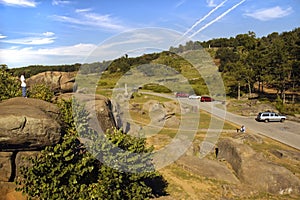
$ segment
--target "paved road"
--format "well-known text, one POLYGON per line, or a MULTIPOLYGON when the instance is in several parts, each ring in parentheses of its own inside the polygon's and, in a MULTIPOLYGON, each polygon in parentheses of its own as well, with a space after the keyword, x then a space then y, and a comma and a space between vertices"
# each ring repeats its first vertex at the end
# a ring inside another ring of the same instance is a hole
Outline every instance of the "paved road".
MULTIPOLYGON (((187 104, 192 105, 198 105, 200 109, 208 112, 220 118, 238 125, 239 126, 244 125, 246 128, 246 132, 251 132, 260 134, 271 138, 285 144, 300 150, 300 123, 295 122, 287 120, 283 123, 277 122, 271 122, 267 123, 261 122, 257 122, 254 118, 256 117, 246 117, 237 115, 226 111, 222 109, 218 108, 218 102, 212 102, 198 103, 199 100, 191 99, 185 99, 181 98, 180 101, 187 104)), ((163 97, 177 100, 173 96, 164 94, 153 93, 143 92, 144 93, 163 97)))

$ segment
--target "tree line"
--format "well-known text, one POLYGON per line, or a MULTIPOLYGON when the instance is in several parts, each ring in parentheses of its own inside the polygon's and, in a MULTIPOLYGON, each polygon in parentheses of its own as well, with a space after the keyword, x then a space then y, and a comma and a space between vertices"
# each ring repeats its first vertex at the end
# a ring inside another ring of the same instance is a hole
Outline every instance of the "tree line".
POLYGON ((245 34, 240 34, 234 37, 214 39, 202 42, 198 41, 190 41, 176 48, 171 46, 170 51, 177 53, 181 53, 185 51, 205 48, 209 51, 223 76, 224 82, 227 88, 227 93, 232 96, 236 96, 240 94, 239 91, 250 95, 256 87, 258 93, 264 93, 264 87, 272 88, 276 90, 279 98, 284 102, 286 93, 288 91, 295 93, 300 92, 300 59, 300 28, 297 28, 291 31, 280 33, 275 32, 263 37, 258 38, 254 32, 249 32, 245 34), (253 86, 257 83, 257 87, 253 86))
MULTIPOLYGON (((78 71, 80 68, 82 64, 78 63, 74 63, 76 64, 62 65, 32 65, 24 67, 19 68, 15 68, 9 69, 9 71, 12 75, 16 77, 20 77, 23 73, 27 79, 28 78, 39 73, 45 72, 48 71, 54 71, 69 72, 78 71)), ((4 65, 2 66, 8 68, 8 66, 4 65)))

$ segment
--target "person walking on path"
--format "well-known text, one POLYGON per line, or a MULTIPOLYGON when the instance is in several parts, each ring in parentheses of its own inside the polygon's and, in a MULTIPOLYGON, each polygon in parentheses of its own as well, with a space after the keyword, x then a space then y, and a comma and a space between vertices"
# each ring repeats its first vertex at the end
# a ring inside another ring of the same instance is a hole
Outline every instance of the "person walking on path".
POLYGON ((26 97, 26 84, 24 75, 22 74, 20 78, 21 82, 22 94, 23 97, 26 97))

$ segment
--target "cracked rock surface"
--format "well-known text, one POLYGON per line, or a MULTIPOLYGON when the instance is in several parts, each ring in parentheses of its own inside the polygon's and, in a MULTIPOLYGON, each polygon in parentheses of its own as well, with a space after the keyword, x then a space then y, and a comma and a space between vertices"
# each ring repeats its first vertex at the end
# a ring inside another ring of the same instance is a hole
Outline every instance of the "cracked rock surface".
POLYGON ((55 105, 41 100, 19 97, 10 99, 0 103, 0 151, 21 150, 34 150, 42 148, 45 146, 50 145, 57 143, 60 139, 61 135, 61 126, 58 121, 59 110, 55 105))

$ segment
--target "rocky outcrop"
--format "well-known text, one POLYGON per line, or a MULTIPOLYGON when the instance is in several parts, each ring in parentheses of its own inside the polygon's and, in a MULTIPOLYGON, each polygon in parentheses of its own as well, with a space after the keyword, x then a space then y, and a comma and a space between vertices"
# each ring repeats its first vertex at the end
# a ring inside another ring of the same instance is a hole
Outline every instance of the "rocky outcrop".
POLYGON ((264 158, 262 154, 255 151, 249 146, 236 141, 232 139, 224 139, 218 143, 219 153, 219 158, 223 158, 231 165, 237 176, 242 183, 249 185, 260 191, 265 191, 276 194, 300 194, 300 179, 296 176, 290 171, 284 167, 271 162, 264 158))
POLYGON ((56 143, 60 140, 61 136, 61 126, 58 121, 59 111, 57 107, 53 104, 41 100, 19 97, 10 99, 0 103, 0 151, 33 150, 42 148, 48 145, 52 145, 56 143))
MULTIPOLYGON (((53 145, 59 142, 61 138, 62 129, 59 117, 59 109, 55 104, 49 103, 41 100, 29 98, 17 97, 1 102, 0 103, 0 199, 20 199, 22 195, 19 193, 14 191, 15 186, 12 182, 19 176, 20 172, 19 170, 21 166, 29 166, 28 160, 22 158, 36 157, 45 146, 53 145)), ((85 104, 86 108, 92 116, 93 112, 96 116, 93 120, 90 125, 96 124, 100 126, 103 131, 114 128, 115 124, 111 109, 111 104, 109 99, 100 95, 93 96, 93 95, 79 94, 75 96, 80 102, 85 104)), ((66 94, 62 94, 60 98, 67 99, 74 97, 74 94, 66 94)))
POLYGON ((29 164, 21 157, 29 157, 36 156, 39 152, 42 149, 46 146, 55 144, 59 142, 61 138, 61 127, 59 119, 59 110, 56 105, 37 99, 19 97, 15 98, 9 99, 0 103, 0 199, 27 199, 15 190, 15 186, 13 182, 20 172, 19 171, 20 167, 29 164))
POLYGON ((222 163, 215 160, 212 160, 205 158, 200 159, 199 157, 195 156, 184 156, 177 160, 176 163, 177 164, 183 168, 195 174, 202 176, 227 182, 237 184, 239 183, 239 181, 234 175, 231 170, 228 169, 226 165, 222 163))
POLYGON ((96 130, 100 130, 96 128, 99 124, 100 129, 104 132, 111 129, 116 127, 116 124, 112 109, 112 105, 111 101, 107 97, 100 95, 95 95, 76 93, 64 93, 66 94, 62 94, 57 98, 61 99, 68 100, 72 98, 76 99, 80 104, 85 105, 85 109, 88 111, 90 120, 89 122, 90 126, 96 130))
POLYGON ((63 93, 72 92, 77 88, 73 87, 75 86, 75 77, 77 73, 78 72, 63 72, 50 71, 46 72, 40 73, 29 78, 26 81, 29 87, 36 84, 45 84, 49 86, 55 93, 63 93))

